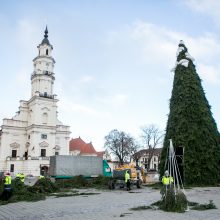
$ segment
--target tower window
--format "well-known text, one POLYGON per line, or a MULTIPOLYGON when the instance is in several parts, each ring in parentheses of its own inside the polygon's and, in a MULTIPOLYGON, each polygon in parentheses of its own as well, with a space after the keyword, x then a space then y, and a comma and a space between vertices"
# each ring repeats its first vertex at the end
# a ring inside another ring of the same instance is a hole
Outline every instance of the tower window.
POLYGON ((12 150, 12 158, 16 158, 17 156, 17 150, 12 150))
POLYGON ((42 118, 42 122, 43 124, 47 124, 48 120, 48 114, 47 113, 43 113, 42 118))
POLYGON ((14 172, 14 164, 11 164, 10 167, 10 172, 14 172))
POLYGON ((46 49, 46 55, 48 55, 48 49, 46 49))
POLYGON ((41 149, 41 157, 46 157, 46 149, 41 149))
POLYGON ((47 139, 47 134, 41 134, 41 139, 47 139))
POLYGON ((28 151, 26 151, 24 155, 26 161, 28 158, 28 151))

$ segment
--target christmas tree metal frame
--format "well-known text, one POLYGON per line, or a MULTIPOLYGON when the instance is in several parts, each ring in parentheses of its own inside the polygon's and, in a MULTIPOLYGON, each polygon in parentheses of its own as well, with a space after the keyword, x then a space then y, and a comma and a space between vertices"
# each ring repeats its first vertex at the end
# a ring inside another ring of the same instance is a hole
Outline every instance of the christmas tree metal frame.
MULTIPOLYGON (((166 186, 165 189, 164 198, 164 202, 167 203, 167 199, 166 199, 168 191, 169 189, 171 194, 172 192, 174 195, 174 200, 175 200, 173 204, 176 205, 177 201, 178 203, 177 196, 180 195, 182 192, 185 196, 186 195, 183 184, 182 178, 180 173, 179 168, 177 161, 176 156, 173 145, 172 140, 171 138, 170 140, 170 144, 168 148, 167 149, 167 156, 164 169, 168 171, 169 175, 173 180, 173 182, 170 181, 169 183, 169 187, 166 186)), ((185 212, 189 210, 188 205, 188 201, 187 203, 185 212)))

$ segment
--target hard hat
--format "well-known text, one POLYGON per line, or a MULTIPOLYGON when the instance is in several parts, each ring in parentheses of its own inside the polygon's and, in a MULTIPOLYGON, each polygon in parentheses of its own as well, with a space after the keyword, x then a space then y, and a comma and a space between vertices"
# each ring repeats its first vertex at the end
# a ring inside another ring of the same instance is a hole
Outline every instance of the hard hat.
POLYGON ((165 172, 166 177, 167 176, 169 175, 169 171, 167 169, 165 172))

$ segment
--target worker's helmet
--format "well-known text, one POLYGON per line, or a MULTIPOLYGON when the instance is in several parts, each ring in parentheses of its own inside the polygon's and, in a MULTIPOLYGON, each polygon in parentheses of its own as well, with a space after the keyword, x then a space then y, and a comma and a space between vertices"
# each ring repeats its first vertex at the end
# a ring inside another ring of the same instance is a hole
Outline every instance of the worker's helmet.
POLYGON ((165 172, 165 176, 169 176, 169 171, 167 169, 165 172))

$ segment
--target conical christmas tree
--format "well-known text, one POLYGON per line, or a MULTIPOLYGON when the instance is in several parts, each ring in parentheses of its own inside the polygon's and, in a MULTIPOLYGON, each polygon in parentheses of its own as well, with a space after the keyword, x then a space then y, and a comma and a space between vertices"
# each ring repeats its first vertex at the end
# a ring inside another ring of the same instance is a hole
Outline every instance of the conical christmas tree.
POLYGON ((184 183, 191 184, 199 184, 203 185, 212 184, 216 184, 220 179, 220 138, 216 123, 212 115, 211 108, 205 96, 205 94, 201 84, 201 80, 196 71, 195 66, 193 63, 193 59, 189 54, 187 49, 183 41, 180 41, 177 53, 177 61, 174 70, 175 73, 173 85, 172 96, 170 102, 170 111, 167 124, 163 148, 161 157, 160 170, 161 176, 166 168, 165 166, 167 155, 167 149, 169 145, 169 139, 172 139, 176 152, 178 147, 183 147, 183 155, 180 166, 183 169, 182 176, 184 183))

